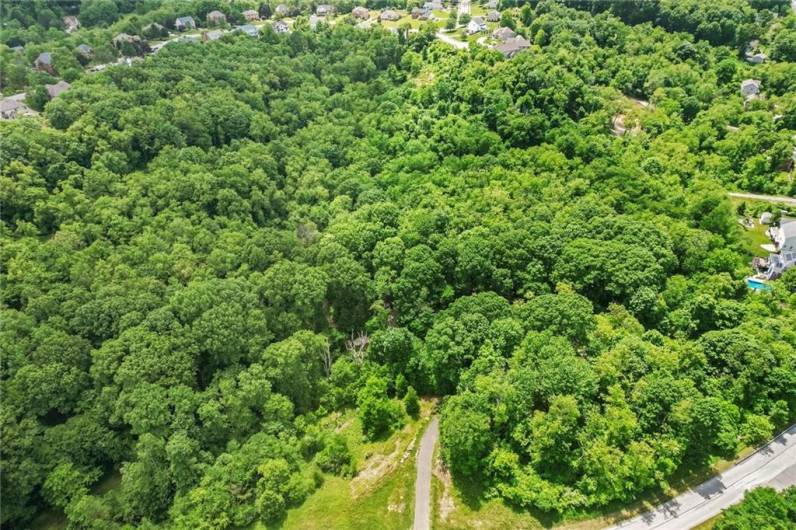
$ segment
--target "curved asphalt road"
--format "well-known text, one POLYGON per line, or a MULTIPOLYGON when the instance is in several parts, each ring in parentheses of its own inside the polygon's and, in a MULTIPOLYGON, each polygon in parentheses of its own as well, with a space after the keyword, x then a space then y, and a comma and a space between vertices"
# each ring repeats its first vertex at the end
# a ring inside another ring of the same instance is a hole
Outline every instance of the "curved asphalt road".
POLYGON ((796 484, 796 423, 780 435, 748 457, 723 473, 642 515, 612 527, 611 530, 683 530, 692 528, 717 515, 724 509, 741 501, 746 491, 759 486, 769 486, 779 490, 796 484))
POLYGON ((417 452, 414 521, 413 530, 430 530, 431 526, 431 481, 433 453, 439 436, 439 424, 438 417, 434 416, 431 420, 423 435, 417 452))

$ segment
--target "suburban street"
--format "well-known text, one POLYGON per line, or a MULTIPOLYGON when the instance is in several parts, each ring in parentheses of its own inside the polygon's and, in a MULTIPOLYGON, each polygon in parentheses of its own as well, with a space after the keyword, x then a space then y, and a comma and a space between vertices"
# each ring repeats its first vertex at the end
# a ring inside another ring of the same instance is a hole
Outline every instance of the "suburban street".
POLYGON ((746 491, 758 486, 769 486, 779 490, 796 484, 796 423, 779 436, 727 471, 639 516, 611 527, 610 530, 681 530, 690 529, 717 515, 724 509, 741 501, 746 491))
MULTIPOLYGON (((796 198, 794 198, 783 196, 776 196, 759 194, 749 193, 745 193, 729 192, 728 195, 733 198, 756 200, 774 203, 781 203, 796 206, 796 198)), ((796 0, 792 1, 796 2, 796 0)))
POLYGON ((430 530, 431 526, 431 481, 433 462, 433 454, 439 435, 439 420, 435 415, 431 420, 423 435, 417 452, 415 494, 414 525, 413 530, 430 530))

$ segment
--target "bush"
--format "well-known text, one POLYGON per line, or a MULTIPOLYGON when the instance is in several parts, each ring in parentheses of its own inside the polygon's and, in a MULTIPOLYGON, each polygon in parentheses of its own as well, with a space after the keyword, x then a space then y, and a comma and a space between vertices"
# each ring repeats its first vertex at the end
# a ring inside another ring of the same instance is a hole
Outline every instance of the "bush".
POLYGON ((325 446, 318 455, 317 464, 323 471, 337 475, 346 477, 354 475, 355 467, 352 456, 348 447, 346 439, 343 435, 333 433, 327 438, 325 446))
POLYGON ((406 413, 411 417, 415 418, 419 415, 420 407, 418 397, 416 392, 412 386, 409 386, 406 392, 404 399, 404 405, 406 413))
POLYGON ((364 433, 367 438, 372 439, 385 434, 401 424, 401 411, 399 403, 387 399, 387 380, 373 375, 367 382, 366 386, 359 392, 357 400, 359 411, 359 415, 364 433))

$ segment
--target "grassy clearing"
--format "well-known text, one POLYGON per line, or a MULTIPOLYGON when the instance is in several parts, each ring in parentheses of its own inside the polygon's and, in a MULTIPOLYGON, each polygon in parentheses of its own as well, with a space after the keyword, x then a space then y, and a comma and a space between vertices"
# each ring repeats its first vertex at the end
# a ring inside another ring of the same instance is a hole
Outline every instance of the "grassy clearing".
POLYGON ((247 530, 288 529, 292 530, 363 529, 403 529, 412 527, 413 514, 415 469, 415 447, 436 403, 430 400, 421 400, 421 416, 416 420, 408 419, 403 428, 385 439, 369 442, 363 439, 361 425, 354 411, 331 415, 325 420, 326 426, 332 428, 345 435, 357 463, 358 475, 352 479, 344 479, 326 474, 323 485, 300 506, 289 510, 285 519, 274 526, 256 523, 247 530))

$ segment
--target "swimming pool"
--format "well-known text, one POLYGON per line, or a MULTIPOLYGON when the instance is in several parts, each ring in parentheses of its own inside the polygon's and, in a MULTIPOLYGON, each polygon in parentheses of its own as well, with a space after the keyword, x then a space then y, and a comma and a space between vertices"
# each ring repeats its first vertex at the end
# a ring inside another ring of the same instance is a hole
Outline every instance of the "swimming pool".
POLYGON ((765 291, 770 291, 772 290, 771 286, 766 283, 765 281, 753 278, 746 278, 746 283, 749 288, 754 290, 765 291))

